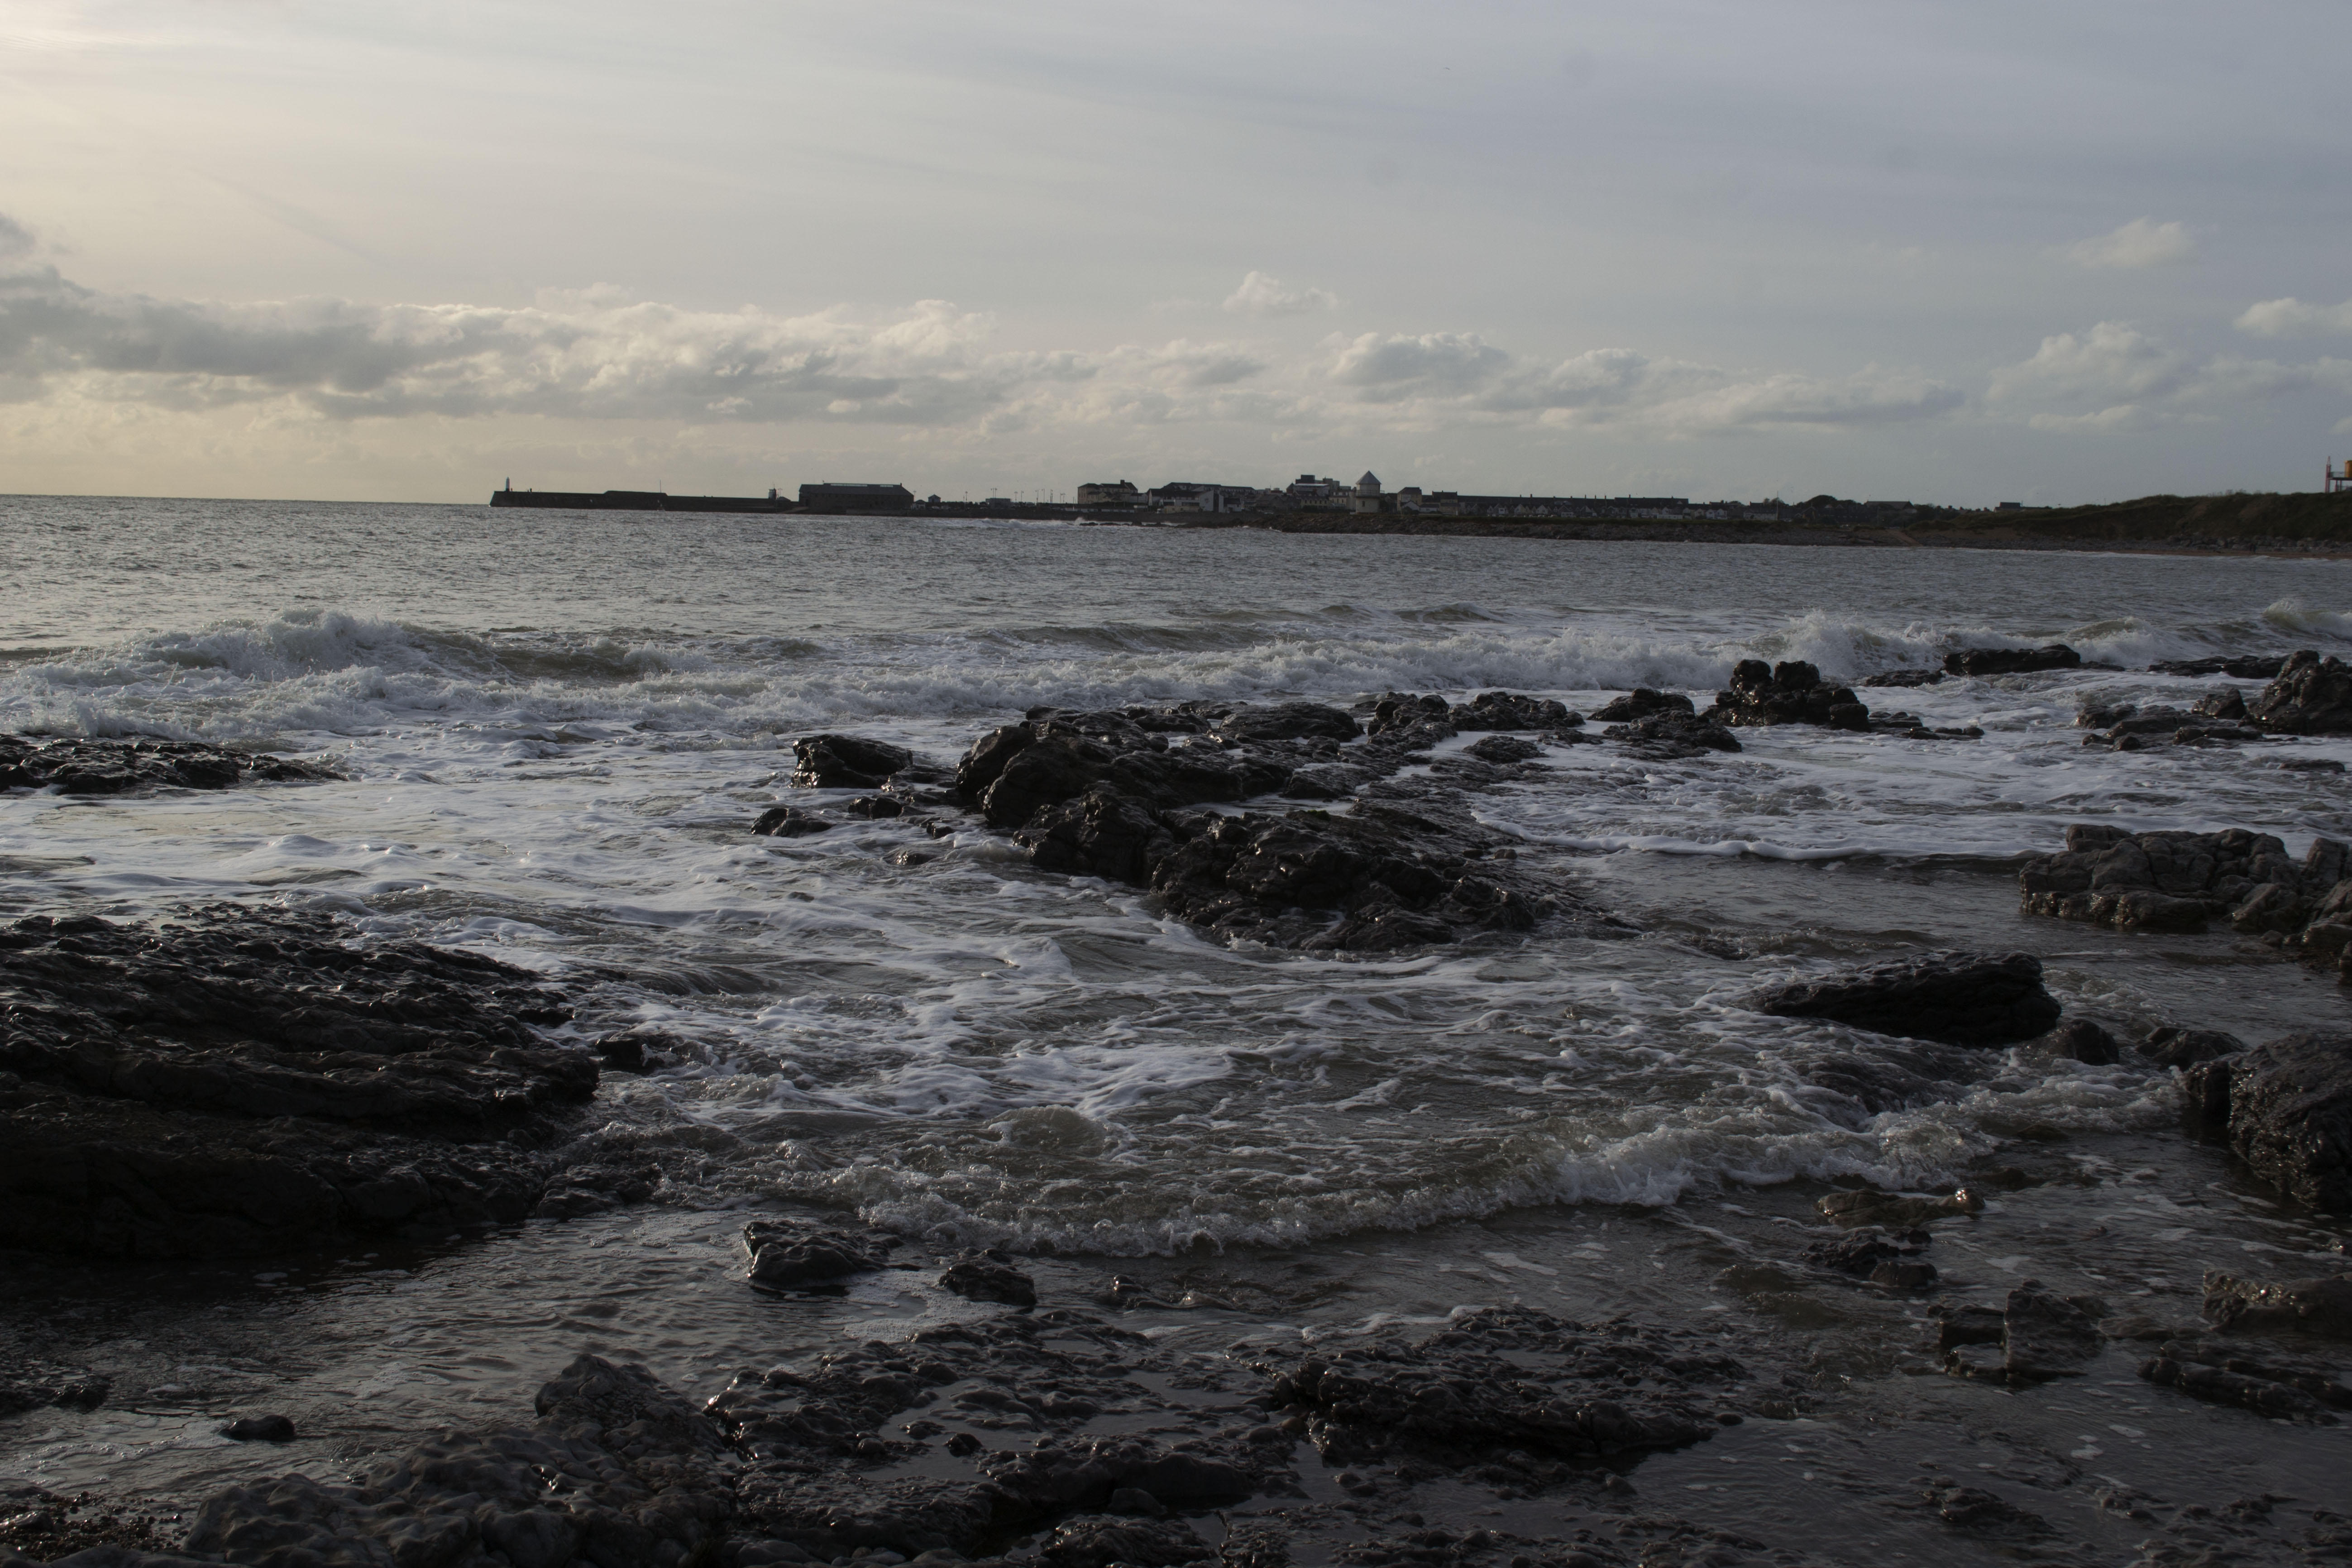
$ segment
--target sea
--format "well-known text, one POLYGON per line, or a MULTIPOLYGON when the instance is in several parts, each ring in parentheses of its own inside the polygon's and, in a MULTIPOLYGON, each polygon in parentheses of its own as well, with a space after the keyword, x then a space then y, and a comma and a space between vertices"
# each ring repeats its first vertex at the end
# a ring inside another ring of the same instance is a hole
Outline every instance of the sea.
MULTIPOLYGON (((220 901, 332 912, 362 941, 413 937, 539 971, 581 1003, 577 1037, 644 1025, 683 1042, 685 1060, 651 1077, 608 1076, 593 1111, 608 1144, 657 1152, 670 1174, 654 1204, 602 1217, 323 1255, 163 1267, 14 1259, 0 1317, 147 1392, 142 1404, 0 1421, 0 1474, 173 1502, 271 1464, 337 1468, 440 1424, 527 1408, 530 1389, 582 1348, 644 1361, 679 1386, 709 1393, 734 1372, 980 1308, 892 1278, 817 1303, 753 1296, 730 1240, 748 1212, 781 1206, 884 1227, 919 1247, 1003 1247, 1072 1302, 1123 1273, 1180 1305, 1150 1331, 1203 1347, 1281 1344, 1427 1322, 1486 1303, 1716 1325, 1872 1411, 1807 1439, 1883 1458, 1889 1425, 1929 1434, 1982 1420, 2154 1489, 2234 1466, 2343 1489, 2352 1449, 2113 1377, 2102 1391, 2039 1404, 1944 1379, 1922 1347, 1922 1304, 1821 1286, 1787 1261, 1819 1230, 1810 1204, 1836 1183, 1938 1193, 2002 1163, 2060 1173, 1937 1235, 1935 1259, 1958 1298, 1990 1301, 2028 1275, 2193 1321, 2201 1271, 2341 1267, 2346 1220, 2296 1212, 2178 1133, 2173 1076, 2141 1057, 2097 1067, 2017 1047, 1952 1101, 1871 1115, 1807 1089, 1807 1066, 1869 1039, 1744 1006, 1759 985, 1937 947, 2032 951, 2065 1006, 2128 1037, 2162 1024, 2227 1029, 2249 1040, 2347 1023, 2347 992, 2245 936, 2133 936, 2020 915, 2015 872, 2078 822, 2276 833, 2298 857, 2315 836, 2352 838, 2346 776, 2277 763, 2352 756, 2352 737, 2121 752, 2083 744, 2087 701, 2189 701, 2239 681, 2149 674, 2150 663, 2221 654, 2352 653, 2352 562, 2259 557, 1360 536, 984 521, 495 510, 480 507, 0 497, 0 730, 43 734, 203 739, 332 763, 345 782, 114 800, 0 796, 0 917, 72 911, 134 921, 220 901), (1129 887, 1043 872, 979 821, 856 823, 784 841, 750 832, 764 807, 829 800, 789 784, 794 739, 825 731, 887 739, 942 764, 1031 707, 1524 692, 1586 712, 1636 685, 1710 695, 1739 658, 1807 659, 1838 680, 1937 666, 1954 648, 2073 645, 2084 668, 1860 693, 1973 740, 1786 729, 1741 731, 1741 752, 1661 763, 1607 745, 1563 747, 1472 806, 1564 892, 1623 923, 1369 957, 1277 951, 1204 937, 1129 887), (214 1436, 226 1407, 290 1409, 314 1443, 260 1458, 214 1436)), ((1817 1498, 1734 1436, 1643 1467, 1692 1510, 1800 1507, 1886 1561, 1938 1559, 1823 1478, 1817 1498)))

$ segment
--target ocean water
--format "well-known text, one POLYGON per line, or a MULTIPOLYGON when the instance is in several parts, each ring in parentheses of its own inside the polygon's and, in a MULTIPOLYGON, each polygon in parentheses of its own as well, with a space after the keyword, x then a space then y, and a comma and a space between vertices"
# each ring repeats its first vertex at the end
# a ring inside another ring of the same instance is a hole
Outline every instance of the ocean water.
MULTIPOLYGON (((2074 714, 2089 695, 2184 702, 2221 685, 2146 674, 2152 659, 2352 647, 2352 563, 2263 559, 1423 539, 893 520, 492 512, 485 508, 0 499, 0 730, 226 741, 334 763, 349 782, 117 801, 0 796, 0 915, 82 910, 131 919, 219 899, 338 911, 365 931, 473 948, 568 983, 589 1010, 579 1033, 652 1024, 693 1045, 692 1061, 648 1079, 610 1079, 596 1108, 609 1138, 666 1152, 673 1175, 656 1210, 403 1259, 403 1279, 444 1281, 442 1382, 415 1382, 413 1425, 483 1380, 505 1399, 574 1337, 570 1306, 511 1323, 491 1280, 520 1268, 597 1298, 613 1240, 694 1261, 628 1288, 625 1344, 690 1382, 766 1331, 745 1325, 711 1214, 767 1203, 816 1205, 932 1242, 1014 1246, 1066 1271, 1204 1270, 1264 1299, 1219 1331, 1299 1333, 1511 1296, 1601 1310, 1753 1311, 1710 1282, 1837 1178, 1932 1189, 2017 1150, 2078 1149, 2090 1187, 2137 1181, 2114 1150, 2161 1148, 2179 1190, 2116 1202, 2113 1226, 2147 1249, 2128 1289, 2193 1303, 2199 1246, 2234 1250, 2263 1199, 2175 1139, 2169 1074, 1999 1051, 1955 1102, 1876 1115, 1806 1086, 1806 1066, 1868 1037, 1745 1011, 1744 994, 1790 974, 1947 945, 2036 951, 2063 1001, 2123 1029, 2175 1022, 2263 1037, 2345 1022, 2343 992, 2239 937, 2131 938, 2018 916, 2014 868, 2079 821, 2277 832, 2298 855, 2315 835, 2352 837, 2344 776, 2279 769, 2283 755, 2352 757, 2352 739, 2126 753, 2084 750, 2074 714), (1948 649, 2059 640, 2117 667, 1863 693, 1981 741, 1750 730, 1742 753, 1662 764, 1595 745, 1555 751, 1540 778, 1475 800, 1558 885, 1639 929, 1613 939, 1551 933, 1372 959, 1276 952, 1204 940, 1130 889, 1038 872, 974 821, 940 841, 896 822, 776 842, 748 832, 761 808, 789 799, 793 739, 835 730, 894 740, 941 763, 1022 710, 1209 697, 1355 702, 1385 690, 1536 692, 1585 711, 1635 684, 1711 693, 1739 658, 1808 658, 1841 679, 1937 663, 1948 649), (489 1332, 504 1373, 460 1374, 489 1332), (1307 1259, 1329 1287, 1283 1286, 1307 1259)), ((374 1378, 337 1304, 394 1266, 356 1258, 295 1268, 322 1389, 374 1378)), ((63 1432, 37 1462, 84 1480, 144 1447, 63 1432)), ((803 1339, 942 1308, 879 1300, 795 1324, 803 1339)), ((2341 1246, 2340 1226, 2287 1218, 2273 1250, 2341 1246)), ((2043 1251, 2033 1266, 2102 1278, 2091 1255, 2043 1251)), ((2021 1250, 1989 1255, 1984 1279, 2012 1279, 2021 1250)))

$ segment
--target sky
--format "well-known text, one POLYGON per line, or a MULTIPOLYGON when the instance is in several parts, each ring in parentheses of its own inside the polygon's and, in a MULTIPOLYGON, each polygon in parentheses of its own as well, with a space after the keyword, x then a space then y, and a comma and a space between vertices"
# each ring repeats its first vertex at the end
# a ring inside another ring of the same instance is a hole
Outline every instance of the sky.
POLYGON ((895 481, 946 497, 1065 494, 1088 479, 1281 484, 1304 472, 1487 493, 2081 503, 2160 492, 2318 489, 2323 462, 2352 456, 2352 124, 2341 90, 2352 16, 2341 0, 2032 0, 1333 1, 866 0, 8 0, 0 6, 0 492, 478 501, 496 487, 755 494, 811 481, 895 481))

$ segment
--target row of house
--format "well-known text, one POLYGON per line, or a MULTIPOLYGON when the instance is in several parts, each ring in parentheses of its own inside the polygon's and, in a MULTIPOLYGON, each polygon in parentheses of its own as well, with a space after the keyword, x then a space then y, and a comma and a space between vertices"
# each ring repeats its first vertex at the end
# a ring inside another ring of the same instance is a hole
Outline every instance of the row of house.
POLYGON ((1483 495, 1407 487, 1392 492, 1384 490, 1377 476, 1368 470, 1352 483, 1307 473, 1280 489, 1182 481, 1142 490, 1129 480, 1080 485, 1076 499, 1079 507, 1257 514, 1297 511, 1410 514, 1490 518, 1730 519, 1779 515, 1783 510, 1777 501, 1748 505, 1727 501, 1696 507, 1685 497, 1559 497, 1483 495))

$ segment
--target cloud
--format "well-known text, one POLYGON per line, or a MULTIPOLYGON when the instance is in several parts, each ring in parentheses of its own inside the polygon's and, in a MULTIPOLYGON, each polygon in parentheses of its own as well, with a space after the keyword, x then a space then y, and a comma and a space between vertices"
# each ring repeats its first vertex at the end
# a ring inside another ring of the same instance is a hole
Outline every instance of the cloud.
POLYGON ((1321 288, 1288 289, 1277 279, 1254 269, 1246 274, 1238 288, 1223 301, 1223 308, 1229 312, 1264 318, 1307 314, 1337 308, 1340 302, 1337 296, 1321 288))
POLYGON ((0 279, 0 374, 20 387, 65 378, 106 399, 196 409, 282 398, 333 419, 509 414, 697 421, 814 421, 939 426, 973 421, 1029 385, 1085 379, 1095 367, 1081 354, 988 351, 992 319, 939 300, 921 301, 894 318, 870 321, 839 310, 787 318, 752 310, 718 313, 629 300, 609 289, 545 296, 529 309, 457 305, 369 305, 329 298, 236 305, 94 292, 43 268, 0 279))
POLYGON ((36 241, 32 232, 5 214, 0 214, 0 259, 11 258, 29 254, 35 248, 36 241))
POLYGON ((2027 416, 2033 428, 2098 433, 2150 429, 2168 424, 2213 419, 2217 410, 2300 393, 2352 393, 2352 361, 2324 359, 2299 365, 2222 355, 2200 362, 2125 322, 2104 321, 2080 334, 2062 333, 2044 338, 2033 356, 1993 374, 1987 396, 1992 404, 2045 405, 2027 416), (2068 404, 2079 411, 2045 406, 2068 404))
POLYGON ((2084 240, 2067 247, 2065 254, 2078 265, 2091 268, 2143 268, 2181 259, 2193 251, 2196 230, 2179 221, 2157 224, 2143 216, 2129 222, 2104 236, 2084 240))
POLYGON ((2334 307, 2308 305, 2292 297, 2251 305, 2233 323, 2240 329, 2261 336, 2277 337, 2318 331, 2352 331, 2352 300, 2334 307))
POLYGON ((1727 434, 1775 426, 1837 427, 1894 423, 1937 416, 1958 409, 1966 400, 1958 389, 1921 377, 1883 374, 1873 366, 1851 377, 1828 381, 1790 373, 1748 378, 1719 367, 1648 356, 1622 348, 1592 350, 1547 368, 1524 367, 1475 336, 1437 332, 1416 337, 1366 334, 1341 343, 1328 377, 1366 403, 1407 404, 1424 420, 1452 413, 1465 416, 1528 417, 1551 426, 1626 426, 1664 435, 1727 434))

